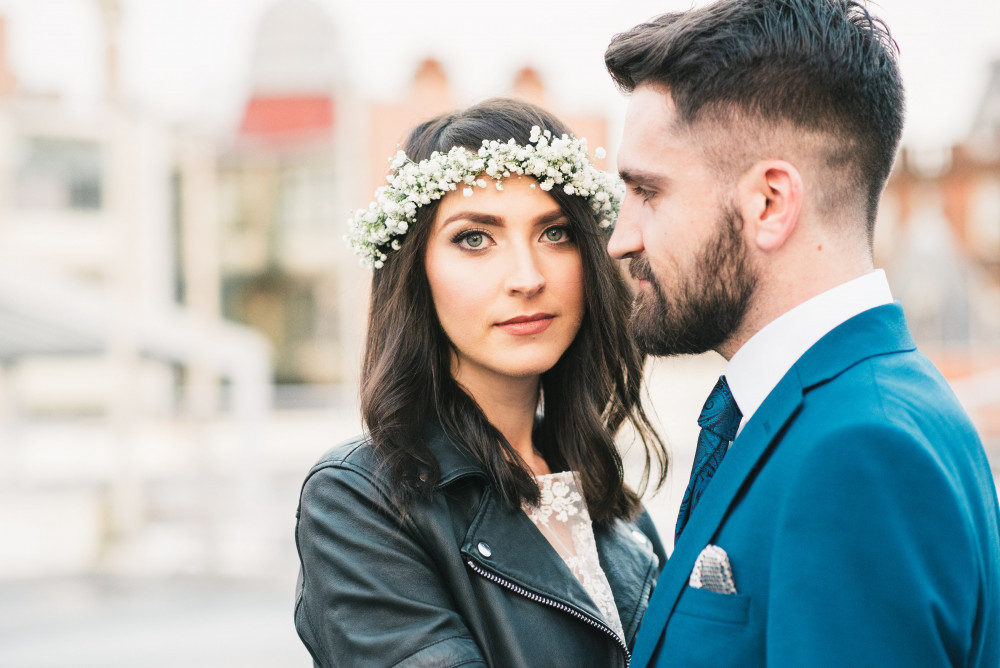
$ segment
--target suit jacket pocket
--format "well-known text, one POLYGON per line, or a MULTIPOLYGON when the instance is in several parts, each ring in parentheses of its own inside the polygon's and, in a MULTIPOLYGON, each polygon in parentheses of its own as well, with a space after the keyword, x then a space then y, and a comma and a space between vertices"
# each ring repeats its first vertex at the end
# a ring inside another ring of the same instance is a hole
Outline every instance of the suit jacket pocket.
POLYGON ((666 627, 659 655, 665 663, 668 659, 670 665, 688 668, 717 668, 721 666, 764 666, 763 633, 759 627, 750 621, 750 594, 724 594, 688 586, 684 590, 666 627))
POLYGON ((748 623, 749 619, 750 596, 745 594, 724 594, 704 589, 700 589, 687 586, 679 600, 674 614, 684 615, 719 622, 744 625, 748 623))

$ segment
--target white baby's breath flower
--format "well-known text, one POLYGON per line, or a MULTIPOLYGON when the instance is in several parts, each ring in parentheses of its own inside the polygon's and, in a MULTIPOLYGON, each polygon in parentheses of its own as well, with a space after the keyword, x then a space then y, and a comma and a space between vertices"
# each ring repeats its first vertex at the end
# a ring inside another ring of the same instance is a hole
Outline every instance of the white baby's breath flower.
MULTIPOLYGON (((411 223, 416 220, 419 207, 427 205, 463 185, 462 194, 467 197, 474 194, 473 186, 483 188, 489 185, 483 174, 494 180, 497 190, 503 191, 503 180, 514 175, 526 175, 534 178, 529 187, 550 191, 556 185, 561 185, 565 194, 585 197, 598 218, 599 227, 607 228, 612 226, 624 195, 624 185, 619 178, 595 168, 588 158, 586 141, 564 134, 558 137, 535 125, 531 130, 528 144, 521 146, 513 139, 506 141, 484 140, 479 150, 471 151, 463 147, 454 147, 445 154, 435 152, 427 159, 414 164, 401 149, 389 160, 392 170, 386 178, 387 184, 376 190, 375 200, 367 210, 359 209, 348 221, 349 232, 345 237, 350 248, 360 255, 363 267, 381 268, 387 258, 386 252, 397 251, 411 223)), ((604 149, 599 147, 594 154, 599 160, 607 156, 604 149)))

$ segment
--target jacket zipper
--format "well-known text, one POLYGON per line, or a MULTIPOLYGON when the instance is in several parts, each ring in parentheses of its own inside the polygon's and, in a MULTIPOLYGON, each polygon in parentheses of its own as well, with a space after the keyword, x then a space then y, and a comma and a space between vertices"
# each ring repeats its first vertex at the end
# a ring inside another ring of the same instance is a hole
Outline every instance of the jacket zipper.
POLYGON ((611 629, 607 625, 564 604, 528 590, 500 576, 477 565, 471 558, 466 563, 473 571, 491 581, 533 601, 544 604, 564 612, 596 628, 611 637, 623 651, 625 658, 625 668, 629 668, 631 658, 631 654, 625 642, 611 629))

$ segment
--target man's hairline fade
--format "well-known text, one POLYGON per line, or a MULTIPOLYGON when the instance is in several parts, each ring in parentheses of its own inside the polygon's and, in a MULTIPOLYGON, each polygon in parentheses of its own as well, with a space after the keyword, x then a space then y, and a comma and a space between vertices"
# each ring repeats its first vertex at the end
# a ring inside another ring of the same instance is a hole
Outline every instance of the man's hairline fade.
MULTIPOLYGON (((820 130, 802 128, 789 121, 775 121, 747 115, 734 104, 716 104, 703 105, 695 119, 686 120, 677 114, 668 128, 687 141, 689 147, 700 155, 717 181, 716 186, 722 189, 733 188, 744 174, 762 161, 779 160, 788 162, 813 174, 825 172, 828 177, 823 183, 813 183, 813 202, 818 213, 828 219, 840 218, 839 212, 849 205, 860 214, 864 214, 866 202, 857 194, 862 184, 850 181, 858 179, 848 158, 855 143, 853 139, 820 130)), ((642 87, 672 99, 669 87, 656 81, 645 81, 636 85, 632 92, 642 87)))
MULTIPOLYGON (((707 141, 707 157, 726 177, 760 159, 775 157, 772 146, 807 137, 815 150, 817 137, 828 137, 816 163, 841 179, 841 185, 818 197, 821 202, 843 208, 843 202, 860 202, 870 246, 878 201, 892 165, 902 129, 902 85, 896 60, 898 49, 884 22, 870 14, 864 4, 850 0, 775 0, 753 3, 725 0, 687 12, 665 14, 614 37, 605 55, 608 71, 620 89, 628 93, 643 85, 669 92, 677 109, 677 126, 707 141), (846 48, 852 69, 876 69, 860 82, 840 72, 840 57, 827 34, 814 34, 796 23, 824 20, 852 42, 846 48), (856 109, 837 97, 837 92, 821 86, 828 81, 846 88, 846 92, 867 105, 862 113, 868 115, 859 124, 856 109), (734 61, 732 69, 748 75, 739 79, 722 71, 719 54, 711 51, 713 44, 734 61), (710 91, 692 78, 704 71, 718 73, 721 83, 710 91), (805 64, 794 61, 797 48, 814 58, 805 64), (770 88, 783 104, 767 105, 770 88), (772 20, 773 25, 746 27, 754 20, 772 20), (746 46, 746 35, 759 38, 762 45, 746 46), (796 91, 805 91, 806 101, 796 107, 796 91), (797 30, 804 33, 805 47, 796 42, 797 30), (742 149, 739 156, 728 155, 734 146, 742 149), (767 59, 772 51, 781 57, 767 59), (734 28, 728 22, 743 21, 734 28), (809 114, 814 106, 820 113, 809 114)), ((828 186, 834 179, 822 179, 828 186)))

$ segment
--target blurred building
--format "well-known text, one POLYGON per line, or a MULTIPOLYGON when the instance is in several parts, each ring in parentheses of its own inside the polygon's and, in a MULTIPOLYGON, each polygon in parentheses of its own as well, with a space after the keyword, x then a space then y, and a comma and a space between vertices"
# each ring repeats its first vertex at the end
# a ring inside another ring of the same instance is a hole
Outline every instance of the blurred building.
POLYGON ((992 64, 992 74, 966 141, 942 150, 917 152, 903 148, 887 186, 876 231, 877 263, 886 267, 895 297, 902 302, 918 345, 931 356, 951 382, 982 433, 996 470, 1000 470, 1000 60, 992 64))
MULTIPOLYGON (((327 447, 358 430, 356 389, 370 277, 342 242, 346 220, 385 180, 387 161, 415 124, 470 102, 458 99, 443 65, 432 58, 413 64, 413 83, 394 100, 363 100, 350 88, 334 22, 310 0, 278 0, 263 15, 257 31, 245 104, 237 124, 222 135, 167 125, 124 99, 117 86, 119 3, 96 0, 93 7, 104 17, 107 93, 103 103, 86 112, 69 110, 57 96, 22 89, 5 56, 4 25, 0 19, 0 536, 0 577, 100 570, 155 572, 283 573, 296 565, 291 537, 297 488, 310 463, 327 447)), ((943 152, 923 155, 904 150, 887 187, 875 247, 921 344, 945 372, 982 431, 994 462, 1000 462, 1000 69, 998 64, 968 142, 943 152)), ((593 147, 607 146, 608 122, 600 116, 568 113, 549 97, 536 69, 524 67, 514 75, 508 94, 551 108, 593 147)), ((683 403, 675 396, 663 412, 683 403)))
MULTIPOLYGON (((237 126, 220 134, 166 124, 124 97, 118 87, 118 0, 94 0, 104 24, 105 99, 89 110, 71 109, 56 95, 22 89, 6 58, 3 23, 0 19, 0 534, 0 577, 90 571, 275 573, 295 563, 290 537, 296 490, 310 462, 336 441, 357 431, 356 384, 366 317, 368 274, 342 242, 347 219, 384 181, 388 160, 414 124, 458 106, 443 66, 432 58, 415 65, 412 85, 397 100, 363 101, 349 88, 334 23, 310 0, 278 0, 264 13, 256 33, 246 101, 237 126)), ((552 107, 536 71, 524 67, 514 79, 511 94, 552 107)), ((606 144, 606 121, 599 116, 563 116, 593 147, 606 144)))
MULTIPOLYGON (((347 219, 357 208, 365 208, 377 186, 384 184, 388 161, 414 125, 459 106, 442 65, 430 57, 417 65, 411 86, 400 99, 385 101, 359 100, 346 84, 343 55, 339 53, 336 27, 322 9, 308 0, 281 0, 270 7, 259 24, 253 56, 251 85, 235 138, 220 154, 219 173, 222 246, 222 294, 224 315, 265 333, 273 346, 278 403, 282 405, 324 400, 322 388, 356 383, 366 316, 368 275, 343 242, 347 219)), ((553 108, 536 71, 526 66, 518 73, 508 94, 553 108)), ((593 147, 606 145, 607 120, 597 115, 569 115, 564 120, 593 147)))
MULTIPOLYGON (((107 90, 104 102, 91 110, 70 112, 56 95, 40 95, 21 89, 0 47, 0 504, 0 574, 56 572, 107 563, 155 528, 162 483, 178 475, 196 478, 201 470, 205 423, 224 414, 249 451, 270 402, 270 349, 263 335, 220 318, 217 200, 213 184, 216 167, 214 140, 164 127, 121 102, 117 79, 118 3, 104 0, 98 6, 105 21, 107 90)), ((6 26, 0 20, 0 46, 6 26)))
MULTIPOLYGON (((388 161, 414 125, 458 106, 442 64, 430 58, 416 66, 412 84, 401 99, 388 101, 361 100, 348 88, 334 24, 319 6, 308 0, 281 0, 270 7, 259 24, 253 56, 251 86, 235 138, 220 155, 219 182, 221 200, 222 292, 224 315, 265 333, 273 345, 278 404, 323 401, 325 387, 356 383, 366 316, 368 275, 343 243, 347 219, 356 209, 366 207, 376 187, 385 182, 388 161)), ((551 107, 538 73, 527 66, 518 73, 508 94, 551 107)), ((594 146, 605 146, 607 121, 596 115, 566 116, 567 123, 594 146)))
POLYGON ((271 6, 259 23, 253 55, 250 90, 236 136, 221 149, 218 165, 222 308, 227 317, 246 323, 265 334, 273 345, 276 381, 283 384, 333 384, 353 379, 354 358, 344 352, 348 343, 358 338, 349 318, 342 317, 343 306, 352 303, 361 275, 342 244, 344 211, 348 211, 354 184, 358 179, 356 162, 366 145, 354 129, 357 104, 346 89, 335 27, 322 9, 307 0, 284 0, 271 6))

